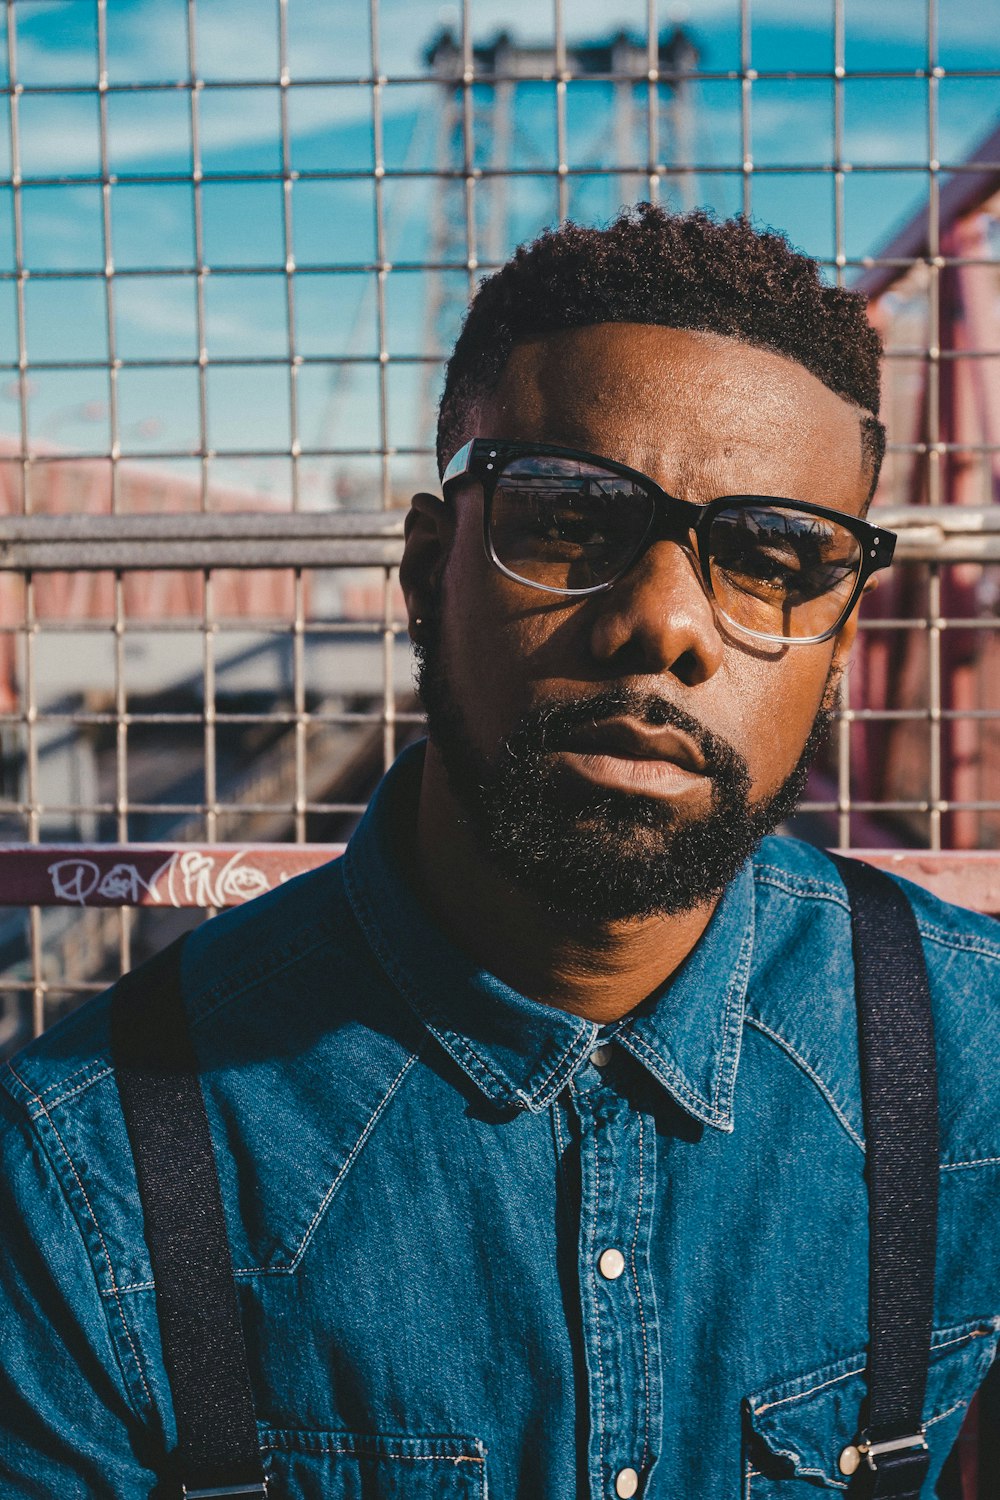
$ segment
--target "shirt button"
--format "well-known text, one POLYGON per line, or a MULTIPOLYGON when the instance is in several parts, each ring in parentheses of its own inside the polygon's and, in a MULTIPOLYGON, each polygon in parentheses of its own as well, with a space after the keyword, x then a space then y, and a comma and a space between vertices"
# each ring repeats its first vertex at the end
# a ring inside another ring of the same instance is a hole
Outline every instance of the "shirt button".
POLYGON ((596 1048, 590 1055, 590 1060, 593 1065, 599 1068, 602 1068, 607 1065, 611 1057, 611 1050, 610 1046, 602 1046, 596 1048))
POLYGON ((633 1468, 623 1468, 617 1475, 615 1481, 615 1493, 622 1500, 629 1500, 636 1495, 639 1485, 639 1475, 633 1468))
MULTIPOLYGON (((599 1259, 599 1270, 606 1279, 613 1280, 621 1276, 625 1268, 625 1260, 620 1250, 616 1248, 609 1248, 602 1253, 599 1259)), ((626 1470, 622 1473, 632 1473, 632 1470, 626 1470)), ((632 1489, 628 1494, 635 1494, 632 1489)))

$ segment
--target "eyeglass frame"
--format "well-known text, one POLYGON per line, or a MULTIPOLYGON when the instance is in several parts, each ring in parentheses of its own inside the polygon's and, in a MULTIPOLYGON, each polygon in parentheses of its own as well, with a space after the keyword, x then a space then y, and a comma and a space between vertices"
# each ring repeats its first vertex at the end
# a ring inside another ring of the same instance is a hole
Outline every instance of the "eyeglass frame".
POLYGON ((487 557, 501 573, 524 586, 564 597, 580 598, 610 590, 640 559, 656 539, 676 539, 681 521, 695 537, 698 562, 707 596, 716 603, 707 548, 709 530, 714 517, 723 510, 767 504, 836 522, 852 533, 863 549, 853 592, 834 625, 819 635, 804 637, 775 636, 753 630, 722 614, 733 627, 755 638, 795 645, 819 643, 835 637, 856 605, 870 576, 891 565, 897 534, 834 507, 769 495, 723 495, 702 505, 671 495, 642 471, 591 452, 555 444, 477 437, 464 444, 448 462, 440 481, 443 495, 464 479, 478 479, 483 490, 483 538, 487 557), (632 481, 654 501, 649 523, 633 554, 609 580, 582 588, 561 588, 526 579, 513 572, 496 555, 491 530, 492 504, 497 485, 506 465, 514 457, 562 457, 593 465, 632 481))

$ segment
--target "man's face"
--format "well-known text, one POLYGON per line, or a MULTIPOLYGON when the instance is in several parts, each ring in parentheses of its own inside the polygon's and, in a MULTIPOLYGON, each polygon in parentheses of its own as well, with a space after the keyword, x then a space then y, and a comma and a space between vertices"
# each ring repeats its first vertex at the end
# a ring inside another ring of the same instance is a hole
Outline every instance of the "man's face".
MULTIPOLYGON (((502 873, 557 911, 588 919, 629 917, 693 907, 717 895, 761 836, 786 814, 799 791, 837 677, 853 639, 853 619, 833 641, 788 646, 749 639, 717 616, 691 549, 678 541, 658 540, 612 589, 581 599, 562 599, 505 577, 484 555, 481 488, 469 483, 454 498, 453 530, 443 512, 438 539, 441 581, 428 595, 415 565, 403 567, 413 615, 432 616, 425 630, 420 684, 432 737, 459 808, 502 873)), ((790 360, 721 337, 646 325, 601 324, 549 335, 515 349, 471 436, 553 442, 618 460, 648 474, 669 493, 700 504, 721 495, 760 494, 817 502, 860 515, 867 496, 858 411, 790 360)))

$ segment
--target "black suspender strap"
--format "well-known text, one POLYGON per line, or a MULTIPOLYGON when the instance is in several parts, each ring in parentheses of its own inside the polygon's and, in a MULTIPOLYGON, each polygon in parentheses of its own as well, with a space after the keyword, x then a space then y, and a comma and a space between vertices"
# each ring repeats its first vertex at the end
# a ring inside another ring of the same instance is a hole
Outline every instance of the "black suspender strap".
POLYGON ((900 887, 883 873, 861 862, 833 856, 850 897, 865 1128, 870 1237, 869 1339, 867 1421, 857 1448, 863 1462, 851 1494, 917 1500, 930 1463, 922 1420, 933 1311, 939 1161, 936 1068, 930 998, 922 948, 912 907, 900 887))
POLYGON ((112 996, 111 1037, 120 1098, 134 1158, 153 1273, 164 1360, 171 1389, 179 1441, 171 1474, 185 1497, 266 1496, 266 1480, 260 1454, 245 1343, 240 1323, 231 1259, 209 1126, 180 990, 181 939, 120 980, 112 996))

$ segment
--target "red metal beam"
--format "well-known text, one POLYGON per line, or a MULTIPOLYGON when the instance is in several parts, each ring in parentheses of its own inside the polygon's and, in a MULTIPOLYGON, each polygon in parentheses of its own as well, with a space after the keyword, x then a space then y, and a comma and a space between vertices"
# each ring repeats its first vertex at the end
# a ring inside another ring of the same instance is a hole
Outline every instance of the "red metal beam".
POLYGON ((0 849, 0 905, 115 907, 119 906, 196 908, 237 906, 342 853, 343 845, 142 844, 82 845, 7 845, 0 849))
MULTIPOLYGON (((993 164, 954 173, 950 178, 946 177, 940 192, 938 214, 940 231, 945 231, 958 220, 974 211, 1000 187, 1000 173, 993 164)), ((873 258, 880 261, 911 261, 928 258, 930 249, 929 222, 929 204, 924 204, 892 239, 878 250, 873 258)), ((871 300, 880 297, 910 269, 908 265, 889 264, 873 266, 852 284, 852 289, 862 291, 871 300)), ((1000 127, 979 143, 967 160, 971 162, 996 163, 1000 157, 1000 127)))
MULTIPOLYGON (((344 853, 342 844, 163 844, 105 845, 6 845, 0 848, 0 906, 69 905, 96 907, 137 906, 196 908, 236 906, 344 853)), ((854 850, 853 855, 925 887, 949 902, 1000 916, 1000 853, 975 851, 854 850)))

